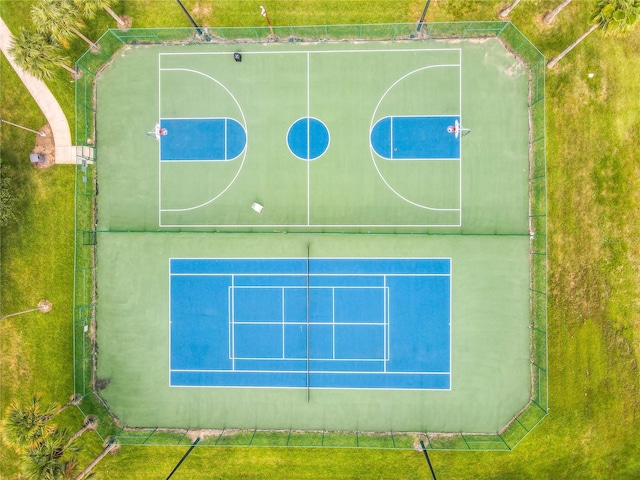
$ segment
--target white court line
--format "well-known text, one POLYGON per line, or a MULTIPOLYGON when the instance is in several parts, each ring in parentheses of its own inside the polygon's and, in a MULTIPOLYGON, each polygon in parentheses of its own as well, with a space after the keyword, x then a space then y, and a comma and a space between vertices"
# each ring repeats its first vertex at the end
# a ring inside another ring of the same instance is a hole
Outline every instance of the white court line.
POLYGON ((389 359, 388 348, 388 324, 389 320, 388 313, 388 297, 387 278, 385 274, 384 279, 384 288, 385 288, 383 301, 384 315, 385 327, 383 331, 383 349, 384 363, 383 367, 385 373, 387 370, 387 363, 389 359))
MULTIPOLYGON (((395 115, 382 117, 376 121, 376 124, 385 119, 390 118, 390 136, 391 154, 390 158, 382 157, 385 160, 396 160, 393 154, 393 131, 394 120, 397 118, 411 118, 434 117, 459 117, 458 113, 448 115, 395 115)), ((449 157, 443 158, 427 157, 423 158, 417 157, 413 158, 402 158, 398 160, 404 162, 423 161, 436 162, 461 161, 461 154, 460 157, 449 157)))
MULTIPOLYGON (((414 202, 402 195, 390 185, 378 167, 375 157, 375 151, 371 142, 371 138, 369 138, 369 144, 372 161, 377 172, 384 184, 397 196, 404 201, 416 207, 430 211, 460 211, 462 204, 460 203, 458 208, 446 208, 448 209, 431 207, 414 202)), ((373 113, 369 128, 369 132, 373 131, 375 117, 382 102, 388 93, 400 82, 409 76, 419 72, 434 68, 457 68, 461 71, 461 63, 457 64, 445 64, 431 65, 419 68, 405 74, 390 85, 381 97, 376 106, 373 113)))
MULTIPOLYGON (((291 51, 287 50, 266 52, 261 51, 249 52, 253 54, 270 54, 274 55, 287 54, 305 54, 307 58, 307 110, 309 115, 309 74, 310 54, 322 54, 377 53, 392 53, 397 55, 404 52, 411 53, 420 52, 424 53, 431 52, 458 52, 458 58, 461 63, 461 48, 411 48, 409 49, 347 49, 325 50, 291 51)), ((307 165, 307 227, 332 228, 352 227, 387 228, 411 227, 424 228, 436 227, 443 228, 461 226, 461 201, 458 209, 445 209, 423 206, 410 201, 407 202, 423 209, 435 211, 458 211, 459 224, 433 224, 403 225, 399 224, 389 225, 358 225, 354 224, 344 225, 312 225, 310 219, 310 165, 307 165)), ((202 204, 187 208, 175 209, 161 209, 161 194, 159 189, 159 226, 166 228, 176 227, 181 228, 207 228, 214 227, 231 228, 253 226, 258 226, 253 224, 238 225, 224 224, 162 224, 162 212, 177 212, 188 211, 203 207, 218 199, 234 183, 244 164, 246 157, 246 148, 242 164, 229 186, 217 196, 202 204)), ((170 56, 205 55, 229 55, 231 52, 166 52, 159 54, 160 58, 164 55, 170 56)), ((224 85, 202 72, 186 68, 163 68, 159 59, 159 71, 188 71, 202 75, 220 84, 232 97, 240 109, 237 101, 224 85)), ((297 225, 289 225, 276 224, 272 225, 258 225, 265 228, 291 228, 297 225)), ((439 66, 450 66, 448 64, 426 66, 422 68, 431 68, 439 66)), ((240 108, 246 132, 246 121, 240 108)), ((308 152, 311 145, 308 140, 307 145, 308 152)), ((388 184, 383 178, 384 183, 390 188, 388 184)), ((403 200, 408 201, 404 197, 400 196, 403 200)), ((247 146, 248 144, 248 131, 247 133, 247 146)))
MULTIPOLYGON (((389 158, 381 157, 385 160, 393 161, 400 162, 398 161, 407 162, 454 162, 452 161, 458 162, 462 159, 458 157, 438 158, 425 157, 423 158, 418 157, 416 158, 401 158, 403 159, 389 158)), ((456 211, 461 209, 455 208, 457 209, 447 209, 447 211, 456 211)), ((443 209, 439 210, 443 212, 443 209)))
MULTIPOLYGON (((321 357, 314 357, 310 358, 310 362, 328 362, 337 363, 342 362, 365 363, 384 362, 383 358, 343 358, 321 357)), ((236 357, 236 360, 240 360, 249 362, 297 362, 299 363, 306 362, 306 357, 287 357, 283 358, 277 357, 236 357)), ((278 373, 283 371, 279 369, 265 370, 258 370, 260 371, 278 373)), ((312 373, 321 373, 327 370, 311 370, 312 373)), ((380 370, 375 372, 382 374, 384 370, 380 370)), ((237 371, 247 371, 247 370, 239 368, 237 371)), ((220 370, 228 373, 231 370, 220 370)), ((306 371, 306 369, 298 371, 302 373, 306 371)), ((201 370, 193 370, 197 372, 201 370)), ((349 370, 349 372, 353 372, 353 370, 349 370)), ((405 372, 409 374, 413 372, 405 372)))
POLYGON ((449 370, 450 376, 449 385, 452 389, 453 377, 452 373, 453 363, 453 357, 452 359, 453 352, 452 348, 453 348, 452 340, 453 336, 452 329, 452 321, 453 299, 452 301, 453 293, 453 287, 452 283, 453 275, 453 271, 452 273, 453 265, 450 261, 450 268, 451 274, 449 280, 449 370))
MULTIPOLYGON (((272 289, 287 288, 303 290, 307 288, 305 285, 289 285, 276 284, 272 285, 238 285, 233 288, 240 289, 272 289)), ((309 289, 383 289, 383 285, 375 285, 371 286, 365 285, 344 286, 340 285, 318 285, 314 286, 310 286, 309 289)), ((197 274, 193 276, 215 276, 218 274, 197 274)), ((303 278, 306 276, 302 274, 294 274, 293 276, 303 278)), ((333 277, 338 276, 337 274, 329 274, 324 277, 333 277)), ((177 274, 174 276, 192 276, 189 274, 177 274)), ((402 274, 400 276, 418 276, 420 275, 402 274)), ((365 275, 350 275, 350 277, 357 277, 365 275)), ((270 276, 267 274, 260 274, 261 277, 270 276)), ((382 277, 382 275, 371 275, 374 277, 382 277)), ((247 276, 251 277, 258 276, 249 274, 247 276)), ((315 277, 323 276, 319 274, 312 276, 315 277)), ((284 275, 278 274, 279 278, 284 275)), ((439 276, 449 276, 443 274, 439 276)), ((242 275, 236 275, 239 277, 242 275)))
MULTIPOLYGON (((234 320, 234 325, 265 325, 278 326, 282 325, 282 321, 278 320, 236 320, 234 320)), ((384 327, 386 323, 382 322, 335 322, 336 326, 367 326, 384 327)), ((285 326, 306 326, 306 321, 285 321, 285 326)), ((330 321, 311 321, 309 325, 324 326, 328 326, 335 325, 330 321)))
MULTIPOLYGON (((383 339, 386 334, 386 342, 383 346, 383 359, 313 359, 321 360, 382 362, 384 372, 340 371, 335 372, 340 374, 363 373, 381 373, 397 375, 406 374, 451 374, 452 364, 452 334, 451 330, 452 308, 452 259, 448 257, 420 258, 383 257, 365 257, 355 258, 332 257, 328 258, 317 258, 321 260, 359 260, 364 259, 385 260, 414 260, 429 261, 448 260, 449 274, 422 274, 418 273, 398 274, 347 274, 354 277, 383 277, 383 287, 375 286, 320 286, 311 288, 332 288, 332 293, 337 289, 355 289, 359 288, 374 289, 382 288, 385 293, 383 298, 384 310, 385 308, 383 323, 359 322, 344 322, 339 325, 360 326, 383 326, 383 339), (449 277, 449 372, 388 372, 386 368, 390 355, 390 312, 389 289, 386 283, 387 276, 401 276, 424 277, 432 276, 449 277)), ((228 289, 229 309, 231 314, 230 319, 230 344, 232 364, 232 370, 220 370, 220 372, 239 371, 248 372, 248 370, 236 370, 235 359, 235 323, 252 324, 270 324, 281 325, 281 322, 235 322, 235 295, 231 294, 235 288, 257 288, 249 285, 235 286, 235 274, 214 274, 211 276, 226 276, 231 278, 231 285, 228 289)), ((332 296, 332 307, 333 313, 331 322, 314 322, 313 325, 332 325, 335 330, 335 296, 332 296)), ((282 287, 282 294, 283 324, 284 322, 285 288, 304 288, 286 285, 282 287)), ((199 258, 173 258, 169 258, 169 268, 171 272, 171 261, 176 260, 203 260, 199 258)), ((256 361, 279 360, 276 358, 255 358, 247 357, 246 360, 256 361)), ((272 373, 284 373, 279 370, 255 370, 255 372, 272 373)), ((314 274, 314 276, 346 276, 343 274, 314 274)), ((300 361, 305 359, 285 358, 283 345, 283 360, 292 361, 300 361)), ((323 374, 331 372, 322 370, 314 370, 313 374, 323 374)), ((304 260, 298 257, 288 257, 280 260, 304 260)), ((200 274, 176 274, 170 273, 170 276, 187 276, 200 274)), ((306 324, 306 322, 286 322, 291 325, 306 324)), ((248 260, 245 258, 230 258, 225 260, 248 260)), ((255 276, 255 274, 241 274, 237 276, 255 276)), ((335 358, 335 333, 334 336, 334 351, 333 355, 335 358)), ((278 274, 280 276, 291 276, 292 274, 278 274)), ((173 370, 170 363, 170 372, 184 370, 173 370)), ((208 370, 192 370, 196 372, 204 372, 208 370)), ((274 286, 264 286, 264 288, 274 288, 274 286)), ((268 387, 272 388, 288 388, 286 387, 268 387)), ((301 273, 292 275, 303 276, 301 273)), ((345 388, 350 391, 355 388, 345 388)), ((169 296, 171 304, 171 290, 169 296)), ((381 390, 377 388, 370 388, 374 390, 381 390)), ((446 389, 432 389, 436 390, 448 390, 446 389)), ((428 389, 415 389, 419 390, 430 390, 428 389)), ((169 358, 171 357, 171 348, 169 358)))
MULTIPOLYGON (((364 371, 322 370, 313 371, 314 374, 359 374, 357 375, 365 374, 378 375, 385 374, 381 371, 364 371)), ((270 370, 249 369, 245 370, 237 370, 246 373, 254 373, 297 374, 306 374, 306 370, 270 370)), ((388 372, 384 375, 396 375, 401 376, 414 375, 418 376, 433 375, 450 375, 450 372, 388 372)), ((229 373, 231 370, 224 370, 206 369, 202 370, 184 369, 171 370, 176 373, 229 373)), ((304 357, 295 360, 302 362, 306 360, 304 357)), ((321 361, 330 361, 330 359, 324 359, 321 361)), ((274 361, 274 359, 266 359, 268 361, 274 361)), ((382 362, 381 360, 377 360, 375 361, 382 362)), ((341 359, 340 362, 345 361, 341 359)), ((257 359, 260 360, 266 360, 264 359, 257 359)))
MULTIPOLYGON (((405 258, 399 257, 359 257, 355 258, 335 257, 318 257, 317 260, 370 260, 415 261, 448 261, 449 273, 421 273, 387 274, 366 273, 358 274, 343 274, 339 273, 323 274, 313 274, 314 277, 365 277, 374 279, 380 277, 384 281, 382 286, 373 285, 357 286, 337 286, 325 285, 310 288, 319 289, 331 288, 333 293, 337 289, 381 289, 386 292, 383 300, 386 304, 383 323, 359 322, 341 322, 340 325, 367 326, 383 326, 383 337, 386 333, 386 343, 383 347, 386 351, 384 367, 386 370, 386 362, 390 357, 390 334, 389 289, 386 283, 387 277, 449 277, 450 302, 449 325, 451 324, 452 304, 452 257, 435 257, 431 258, 409 257, 405 258)), ((223 276, 232 278, 232 284, 229 290, 233 289, 278 288, 304 289, 304 286, 286 285, 236 285, 236 276, 241 277, 305 277, 307 274, 274 274, 264 273, 256 274, 252 273, 238 274, 221 273, 217 274, 211 273, 204 274, 200 273, 174 273, 170 272, 170 276, 223 276)), ((235 295, 231 295, 230 307, 233 311, 230 332, 232 339, 232 350, 235 343, 235 337, 233 337, 235 321, 235 295)), ((203 260, 202 258, 188 257, 173 257, 169 259, 171 270, 171 260, 177 260, 192 261, 203 260)), ((313 322, 318 325, 329 325, 335 323, 335 296, 332 292, 333 298, 333 317, 331 323, 313 322)), ((284 257, 279 259, 285 261, 300 261, 305 259, 298 257, 284 257)), ((450 344, 449 353, 450 357, 449 368, 451 368, 452 342, 451 328, 449 328, 450 344)), ((246 261, 246 258, 227 258, 223 260, 236 261, 246 261)), ((269 322, 241 322, 261 325, 270 324, 269 322)), ((249 260, 274 260, 273 256, 249 260)), ((291 325, 306 324, 306 322, 286 322, 291 325)), ((235 353, 233 349, 231 357, 235 359, 235 353)), ((335 351, 335 333, 334 335, 334 353, 335 351)), ((345 362, 350 359, 340 359, 345 362)), ((232 367, 235 371, 235 361, 232 367)), ((274 324, 280 325, 280 321, 274 324)))
POLYGON ((413 118, 432 117, 436 118, 449 117, 459 117, 458 113, 453 113, 455 114, 440 114, 434 115, 430 114, 426 115, 389 115, 379 118, 376 123, 383 119, 388 118, 413 118))
MULTIPOLYGON (((222 161, 224 162, 236 160, 241 157, 246 149, 246 145, 239 154, 232 158, 228 158, 228 124, 230 117, 162 117, 161 120, 224 120, 224 159, 210 158, 203 158, 195 160, 191 159, 183 159, 163 160, 161 159, 162 155, 160 154, 161 163, 170 163, 185 164, 222 161)), ((245 132, 246 137, 246 127, 238 122, 245 132)), ((170 209, 162 209, 161 207, 160 211, 174 211, 170 209)), ((235 118, 231 118, 231 120, 237 121, 235 118)))
MULTIPOLYGON (((246 54, 257 55, 300 54, 308 53, 313 54, 342 53, 396 53, 408 52, 412 53, 419 52, 450 52, 461 51, 461 48, 418 48, 396 49, 390 48, 388 49, 357 49, 313 50, 288 50, 266 51, 247 51, 246 54)), ((161 56, 180 56, 203 55, 229 55, 233 52, 164 52, 158 54, 161 56)))
MULTIPOLYGON (((161 140, 158 140, 158 146, 159 144, 158 153, 158 225, 162 227, 162 157, 162 144, 161 140)), ((158 77, 158 123, 162 117, 161 112, 162 108, 161 106, 162 102, 161 85, 161 53, 158 58, 158 66, 159 70, 158 77)))
POLYGON ((231 117, 223 117, 217 116, 211 117, 207 117, 201 116, 203 117, 161 117, 162 120, 224 120, 229 118, 231 117))
POLYGON ((387 342, 386 349, 387 355, 385 364, 385 368, 387 366, 386 362, 390 361, 391 356, 390 353, 390 348, 391 344, 390 339, 391 338, 390 321, 391 316, 390 311, 390 291, 391 290, 387 289, 386 300, 386 307, 387 309, 386 314, 388 319, 386 332, 387 336, 387 342))
MULTIPOLYGON (((310 262, 314 262, 317 260, 343 260, 350 261, 354 260, 358 261, 363 260, 375 260, 420 261, 436 261, 447 260, 451 261, 453 257, 418 257, 376 256, 340 257, 312 257, 310 262)), ((169 257, 169 261, 198 260, 220 260, 224 261, 239 260, 245 261, 262 260, 298 260, 306 262, 307 256, 297 257, 290 256, 284 257, 205 257, 184 257, 169 257)))
MULTIPOLYGON (((393 117, 383 117, 383 119, 385 118, 390 118, 390 159, 392 160, 394 159, 393 152, 393 142, 394 138, 393 123, 393 118, 395 117, 391 116, 393 117)), ((378 120, 378 121, 382 120, 382 119, 378 120)), ((372 131, 372 129, 369 130, 372 131)), ((370 141, 371 143, 371 138, 370 141)))
MULTIPOLYGON (((451 388, 406 388, 402 387, 392 388, 387 387, 383 388, 369 387, 353 387, 349 388, 341 387, 325 387, 313 386, 313 390, 333 391, 337 390, 342 391, 389 391, 393 392, 404 391, 413 391, 424 392, 428 391, 441 392, 451 391, 451 388)), ((302 387, 294 386, 237 386, 205 385, 176 385, 170 384, 169 387, 177 389, 202 388, 212 388, 224 390, 229 389, 272 390, 307 390, 307 386, 302 387)), ((311 373, 311 375, 315 375, 315 373, 311 373)))
MULTIPOLYGON (((309 325, 328 326, 332 325, 343 326, 370 326, 383 327, 385 326, 384 322, 335 322, 335 323, 328 321, 311 321, 309 325)), ((238 320, 234 320, 234 325, 267 325, 278 326, 282 325, 282 321, 276 321, 270 320, 266 321, 254 320, 246 321, 238 320)), ((306 321, 288 321, 284 324, 288 326, 302 325, 302 326, 306 325, 306 321)))
MULTIPOLYGON (((306 274, 300 274, 296 273, 286 274, 255 273, 243 274, 217 273, 170 273, 170 276, 229 276, 234 275, 238 277, 306 277, 306 274)), ((395 274, 346 274, 336 274, 313 274, 309 277, 380 277, 387 276, 391 277, 416 276, 450 276, 450 273, 429 273, 417 274, 413 273, 395 274)), ((277 288, 281 287, 307 289, 305 285, 239 285, 233 288, 277 288)), ((344 286, 343 288, 384 288, 384 286, 367 286, 344 286)), ((340 285, 327 286, 309 286, 313 289, 320 288, 342 288, 340 285)))
POLYGON ((232 293, 231 298, 232 298, 231 309, 231 324, 230 326, 232 334, 231 352, 232 366, 232 371, 235 371, 235 327, 234 323, 235 319, 235 293, 234 288, 235 278, 232 274, 231 279, 231 289, 232 293))
POLYGON ((332 297, 331 295, 332 306, 331 304, 332 310, 332 317, 331 321, 332 329, 332 358, 334 359, 336 358, 335 351, 335 296, 335 288, 331 288, 332 297))
POLYGON ((233 340, 232 339, 231 319, 232 311, 232 290, 230 286, 227 288, 228 294, 228 350, 228 358, 231 360, 233 357, 231 349, 233 340))
POLYGON ((307 225, 311 224, 310 223, 310 168, 311 164, 310 155, 310 90, 310 57, 308 52, 306 57, 307 63, 307 225))
POLYGON ((283 360, 286 357, 285 352, 285 323, 286 325, 285 318, 285 290, 284 286, 281 290, 281 303, 282 317, 281 321, 282 325, 282 356, 283 360))
MULTIPOLYGON (((172 334, 171 336, 172 328, 172 318, 171 313, 172 297, 172 293, 171 276, 169 276, 168 288, 169 310, 168 314, 169 318, 169 322, 168 343, 168 357, 169 361, 168 384, 171 385, 172 358, 172 334)), ((169 274, 171 271, 171 259, 169 259, 168 268, 169 274)))
MULTIPOLYGON (((312 322, 310 326, 331 326, 332 358, 334 360, 383 361, 383 371, 386 371, 387 349, 386 340, 386 333, 388 322, 386 308, 386 298, 388 291, 388 287, 358 287, 352 288, 348 286, 330 287, 332 286, 315 287, 313 288, 331 289, 331 303, 332 317, 330 322, 312 322), (335 290, 363 289, 364 288, 378 290, 382 290, 383 298, 383 303, 382 322, 336 322, 335 315, 335 290), (382 359, 376 358, 346 359, 340 358, 336 358, 336 325, 341 326, 364 327, 382 327, 382 347, 383 352, 382 359)), ((233 314, 233 325, 243 325, 276 326, 282 329, 282 357, 236 357, 234 353, 234 359, 253 360, 276 360, 280 359, 293 360, 298 360, 294 357, 287 357, 285 351, 285 325, 307 325, 307 322, 285 322, 285 295, 286 289, 292 287, 286 286, 281 287, 267 286, 259 286, 256 288, 281 289, 281 318, 278 322, 269 320, 265 321, 254 320, 248 321, 238 321, 235 317, 235 311, 233 314)), ((253 289, 256 287, 250 286, 233 286, 235 299, 235 288, 253 289)), ((314 360, 326 360, 326 358, 314 358, 314 360)), ((386 286, 386 277, 383 276, 383 282, 386 286)), ((293 288, 301 289, 304 287, 294 287, 293 288)))
MULTIPOLYGON (((201 159, 195 160, 189 159, 167 160, 162 160, 162 164, 193 164, 198 163, 202 164, 206 163, 210 164, 214 164, 217 162, 221 163, 234 161, 242 155, 242 153, 236 157, 229 159, 201 159)), ((169 209, 161 209, 161 212, 171 212, 177 210, 169 209)), ((162 227, 167 227, 171 225, 164 225, 163 223, 162 227)))
MULTIPOLYGON (((328 228, 435 228, 460 227, 461 223, 451 224, 312 224, 308 225, 303 223, 297 224, 252 224, 248 223, 246 224, 160 224, 159 227, 170 228, 235 228, 239 229, 256 228, 279 228, 286 229, 309 228, 319 229, 328 228)), ((440 209, 439 211, 461 212, 461 208, 453 208, 451 209, 440 209)), ((523 236, 530 236, 526 232, 523 236)), ((244 233, 242 230, 237 233, 244 233)), ((161 210, 165 212, 169 210, 161 210)), ((374 234, 377 232, 370 232, 374 234)))
MULTIPOLYGON (((460 154, 459 177, 459 204, 460 208, 459 217, 459 222, 462 226, 462 210, 461 212, 462 204, 462 176, 463 172, 462 163, 462 136, 460 131, 460 137, 459 148, 460 154)), ((460 49, 459 54, 459 65, 460 63, 459 72, 459 110, 460 124, 464 125, 462 118, 462 54, 460 49)))
MULTIPOLYGON (((201 75, 217 84, 226 91, 229 96, 234 100, 242 118, 242 125, 245 131, 245 147, 242 152, 242 160, 237 172, 231 181, 218 195, 207 201, 198 205, 186 208, 174 209, 163 209, 160 196, 159 205, 159 227, 168 227, 162 224, 162 212, 180 212, 189 211, 203 207, 213 202, 225 193, 235 182, 243 168, 246 158, 249 142, 249 134, 247 126, 247 122, 244 113, 240 104, 231 91, 223 84, 209 75, 197 70, 182 68, 160 68, 160 71, 176 71, 187 72, 201 75)), ((160 90, 159 92, 159 106, 161 103, 160 90)), ((162 118, 161 111, 158 118, 162 118)), ((161 171, 159 181, 161 184, 161 171)), ((161 76, 159 75, 159 83, 161 76)))

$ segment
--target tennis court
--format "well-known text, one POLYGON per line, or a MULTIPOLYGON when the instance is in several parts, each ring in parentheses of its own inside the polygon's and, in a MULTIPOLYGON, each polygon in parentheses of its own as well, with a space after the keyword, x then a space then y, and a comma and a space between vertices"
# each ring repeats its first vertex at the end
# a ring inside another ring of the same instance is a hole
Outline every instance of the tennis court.
POLYGON ((123 48, 97 79, 98 168, 97 249, 97 311, 99 355, 97 375, 105 386, 100 394, 123 425, 146 427, 314 429, 388 431, 496 432, 524 407, 530 396, 528 79, 524 67, 496 39, 481 41, 360 42, 190 45, 123 48))
POLYGON ((171 259, 171 386, 229 386, 311 388, 393 388, 448 389, 450 385, 450 259, 313 259, 171 259))

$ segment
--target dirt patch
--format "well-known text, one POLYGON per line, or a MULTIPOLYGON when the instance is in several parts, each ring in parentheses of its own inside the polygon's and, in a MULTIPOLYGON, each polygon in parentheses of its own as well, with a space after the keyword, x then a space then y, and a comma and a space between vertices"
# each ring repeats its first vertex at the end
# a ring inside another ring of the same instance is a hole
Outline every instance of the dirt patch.
POLYGON ((222 430, 210 429, 196 429, 194 430, 189 430, 187 434, 188 438, 193 442, 198 438, 202 440, 208 437, 219 436, 224 432, 222 430))
POLYGON ((47 124, 39 130, 45 133, 44 137, 40 135, 36 135, 36 142, 32 153, 35 153, 45 155, 46 159, 45 163, 39 164, 34 164, 35 167, 41 169, 47 168, 55 164, 55 143, 50 125, 47 124))
POLYGON ((195 15, 199 17, 207 17, 211 15, 212 9, 211 5, 204 3, 196 2, 192 10, 194 14, 195 15))
POLYGON ((125 23, 123 24, 118 23, 120 22, 116 22, 117 24, 117 28, 122 31, 126 31, 130 29, 133 21, 131 17, 124 15, 123 15, 119 18, 125 23))

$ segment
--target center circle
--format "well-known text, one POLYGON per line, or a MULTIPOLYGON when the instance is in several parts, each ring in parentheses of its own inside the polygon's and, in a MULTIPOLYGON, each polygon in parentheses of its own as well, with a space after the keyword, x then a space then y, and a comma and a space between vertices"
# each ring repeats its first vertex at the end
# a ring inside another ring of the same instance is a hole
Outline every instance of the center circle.
POLYGON ((304 117, 295 121, 288 130, 287 137, 287 143, 290 150, 297 158, 308 161, 314 160, 324 154, 328 148, 330 140, 329 131, 325 124, 321 121, 312 117, 304 117))

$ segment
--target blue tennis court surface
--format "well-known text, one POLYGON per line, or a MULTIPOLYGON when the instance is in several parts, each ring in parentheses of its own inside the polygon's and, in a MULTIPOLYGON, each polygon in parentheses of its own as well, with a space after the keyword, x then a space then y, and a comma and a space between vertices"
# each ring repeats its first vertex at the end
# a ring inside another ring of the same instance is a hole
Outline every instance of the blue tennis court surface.
POLYGON ((171 305, 170 380, 171 386, 204 386, 296 388, 451 389, 450 327, 451 307, 451 259, 292 259, 171 259, 170 264, 171 305))
POLYGON ((216 160, 220 161, 231 160, 239 156, 245 148, 247 139, 244 127, 236 120, 229 118, 217 118, 195 119, 183 118, 169 119, 165 118, 160 120, 160 127, 167 130, 167 134, 160 136, 160 157, 161 161, 180 160, 216 160))
POLYGON ((375 152, 383 158, 393 160, 449 159, 460 159, 460 137, 447 131, 447 127, 453 127, 456 121, 460 122, 460 116, 392 116, 383 118, 376 122, 371 132, 371 145, 375 152))

